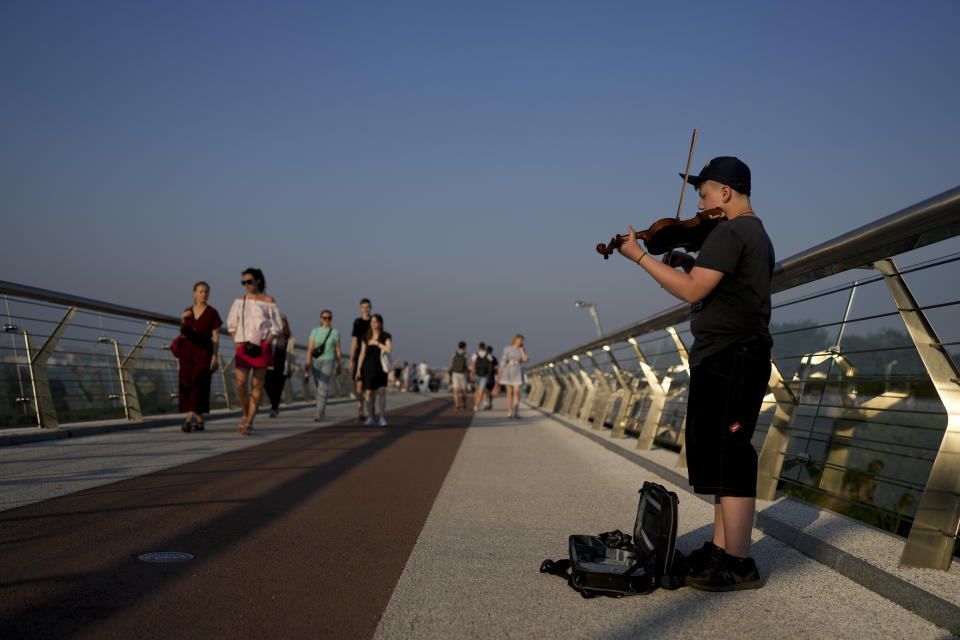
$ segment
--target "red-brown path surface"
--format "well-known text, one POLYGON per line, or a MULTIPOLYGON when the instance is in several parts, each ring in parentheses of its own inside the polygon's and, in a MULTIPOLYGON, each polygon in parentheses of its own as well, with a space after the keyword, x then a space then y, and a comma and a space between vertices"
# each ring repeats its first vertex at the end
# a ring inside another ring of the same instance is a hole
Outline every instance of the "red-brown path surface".
POLYGON ((446 399, 424 402, 387 414, 392 424, 385 428, 344 423, 0 513, 0 638, 188 638, 192 637, 369 638, 373 634, 469 424, 470 414, 455 411, 446 399), (196 555, 193 561, 174 564, 144 563, 135 556, 148 551, 183 551, 196 555))

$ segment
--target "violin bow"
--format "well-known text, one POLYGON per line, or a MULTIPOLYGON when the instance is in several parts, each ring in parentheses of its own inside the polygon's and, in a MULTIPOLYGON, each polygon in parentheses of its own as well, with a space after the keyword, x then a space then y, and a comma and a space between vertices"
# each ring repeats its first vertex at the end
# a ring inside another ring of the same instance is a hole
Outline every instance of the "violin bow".
POLYGON ((698 133, 696 127, 693 131, 692 139, 686 167, 678 209, 676 217, 679 221, 680 218, 685 191, 688 181, 692 159, 698 133))

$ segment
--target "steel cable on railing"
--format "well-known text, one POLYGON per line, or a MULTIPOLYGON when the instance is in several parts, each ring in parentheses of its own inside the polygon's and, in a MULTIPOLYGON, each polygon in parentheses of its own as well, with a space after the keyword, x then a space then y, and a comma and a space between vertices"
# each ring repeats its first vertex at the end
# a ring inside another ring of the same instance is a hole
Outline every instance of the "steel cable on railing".
MULTIPOLYGON (((14 332, 10 332, 12 349, 14 353, 14 365, 17 375, 19 395, 16 401, 22 405, 24 416, 28 415, 28 409, 25 402, 20 401, 26 397, 22 376, 20 369, 19 357, 16 345, 16 340, 14 332)), ((8 297, 4 295, 9 326, 13 324, 11 316, 8 297)), ((28 360, 31 354, 28 353, 28 360)))
MULTIPOLYGON (((850 498, 837 493, 833 493, 788 477, 780 476, 777 478, 786 483, 794 485, 821 495, 828 498, 834 499, 872 511, 886 515, 890 515, 909 522, 913 522, 913 517, 897 511, 884 507, 877 506, 850 498)), ((911 487, 901 487, 909 490, 911 487)))

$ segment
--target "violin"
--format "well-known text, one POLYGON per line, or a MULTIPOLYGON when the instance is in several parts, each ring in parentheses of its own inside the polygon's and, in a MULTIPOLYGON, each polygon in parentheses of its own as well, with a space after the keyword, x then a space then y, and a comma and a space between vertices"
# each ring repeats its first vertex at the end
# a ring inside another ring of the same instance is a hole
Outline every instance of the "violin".
MULTIPOLYGON (((663 218, 653 223, 648 229, 635 232, 635 238, 642 240, 648 253, 652 255, 659 255, 675 249, 681 248, 686 251, 699 251, 708 234, 721 222, 727 219, 721 209, 715 208, 698 212, 693 218, 686 220, 675 218, 663 218)), ((628 235, 615 235, 608 244, 598 243, 595 249, 606 259, 626 242, 632 240, 628 235)))
MULTIPOLYGON (((726 220, 724 213, 718 208, 700 211, 690 220, 681 220, 680 216, 698 131, 694 129, 676 218, 664 218, 656 221, 647 230, 635 232, 635 237, 643 241, 649 254, 659 255, 675 249, 681 248, 687 251, 699 251, 705 239, 718 223, 726 220)), ((625 235, 615 235, 607 245, 601 243, 596 246, 596 250, 606 259, 617 249, 632 239, 625 235)))

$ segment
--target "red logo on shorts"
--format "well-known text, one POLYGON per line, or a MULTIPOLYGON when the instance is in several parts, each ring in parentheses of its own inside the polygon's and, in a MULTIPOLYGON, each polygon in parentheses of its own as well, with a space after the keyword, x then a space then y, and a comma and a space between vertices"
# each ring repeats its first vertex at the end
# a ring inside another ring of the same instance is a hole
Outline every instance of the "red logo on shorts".
POLYGON ((729 428, 729 429, 731 433, 735 433, 737 431, 741 428, 741 426, 739 422, 734 422, 729 428))

